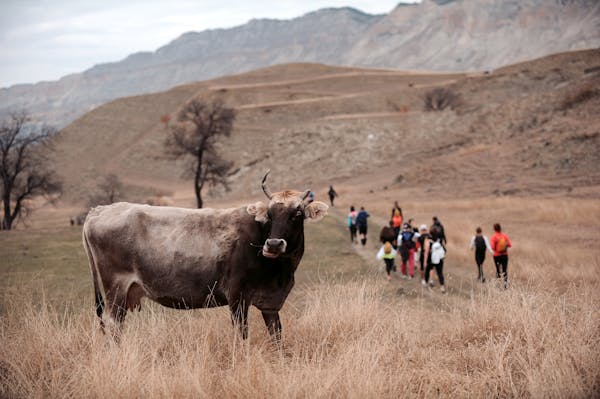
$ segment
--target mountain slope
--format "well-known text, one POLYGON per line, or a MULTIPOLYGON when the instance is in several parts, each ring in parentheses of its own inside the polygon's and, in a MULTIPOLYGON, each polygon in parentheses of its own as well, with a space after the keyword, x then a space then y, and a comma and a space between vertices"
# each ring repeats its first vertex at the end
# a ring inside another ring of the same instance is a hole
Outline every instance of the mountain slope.
POLYGON ((562 192, 600 184, 600 160, 597 149, 600 144, 600 122, 596 114, 600 106, 600 50, 590 50, 556 55, 499 69, 493 73, 461 74, 410 73, 398 71, 332 67, 316 64, 285 64, 238 75, 180 86, 161 93, 118 99, 87 113, 62 131, 57 143, 59 172, 65 179, 67 199, 80 200, 95 186, 98 175, 117 173, 127 184, 127 191, 139 201, 157 191, 191 191, 190 183, 180 180, 183 164, 165 159, 163 144, 168 128, 159 121, 162 114, 175 115, 183 104, 191 98, 209 99, 220 98, 237 111, 233 136, 220 144, 224 156, 234 162, 234 172, 231 177, 233 196, 258 193, 257 176, 270 167, 274 185, 326 187, 329 182, 351 182, 355 190, 410 189, 415 197, 434 193, 441 198, 468 195, 492 195, 562 192), (423 95, 437 86, 448 88, 462 99, 453 111, 427 112, 423 110, 423 95))
POLYGON ((556 1, 535 0, 517 1, 492 0, 476 1, 425 1, 418 5, 399 5, 387 15, 369 15, 351 8, 325 9, 290 20, 253 20, 239 27, 187 33, 155 52, 134 54, 119 62, 99 65, 79 74, 69 75, 55 82, 44 82, 33 85, 19 85, 0 90, 0 114, 26 107, 39 120, 61 127, 92 108, 119 97, 161 91, 180 84, 287 62, 318 62, 327 64, 453 71, 491 69, 514 62, 562 51, 600 46, 600 3, 588 0, 556 1))

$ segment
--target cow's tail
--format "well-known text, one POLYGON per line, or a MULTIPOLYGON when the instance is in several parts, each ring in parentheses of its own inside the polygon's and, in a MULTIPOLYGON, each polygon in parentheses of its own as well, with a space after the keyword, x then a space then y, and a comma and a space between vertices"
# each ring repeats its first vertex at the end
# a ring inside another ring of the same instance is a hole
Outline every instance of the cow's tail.
POLYGON ((99 284, 98 276, 98 272, 93 252, 91 251, 89 243, 86 234, 86 228, 85 224, 83 229, 82 234, 83 245, 87 256, 92 277, 93 284, 95 296, 95 300, 96 312, 97 316, 102 320, 102 315, 105 307, 99 284))

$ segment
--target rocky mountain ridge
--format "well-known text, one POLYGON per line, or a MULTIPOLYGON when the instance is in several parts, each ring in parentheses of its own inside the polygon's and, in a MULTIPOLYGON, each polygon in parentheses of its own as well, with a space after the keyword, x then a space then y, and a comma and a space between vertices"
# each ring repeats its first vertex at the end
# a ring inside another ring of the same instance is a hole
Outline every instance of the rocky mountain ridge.
POLYGON ((489 0, 437 1, 426 0, 417 5, 399 5, 387 15, 372 15, 350 8, 327 8, 289 20, 257 19, 237 27, 186 33, 154 52, 135 53, 121 61, 97 65, 81 73, 66 76, 58 81, 21 85, 0 89, 0 115, 24 108, 30 111, 36 120, 62 127, 87 111, 115 98, 162 91, 177 85, 287 62, 315 62, 333 65, 362 66, 411 70, 454 71, 470 71, 492 69, 508 64, 558 52, 600 46, 600 2, 585 0, 536 0, 514 1, 489 0))

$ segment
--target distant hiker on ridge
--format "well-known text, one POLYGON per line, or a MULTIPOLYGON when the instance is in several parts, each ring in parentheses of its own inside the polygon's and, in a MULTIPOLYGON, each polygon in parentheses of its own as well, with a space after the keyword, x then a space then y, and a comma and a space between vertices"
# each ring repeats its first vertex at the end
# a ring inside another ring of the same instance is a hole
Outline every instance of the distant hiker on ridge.
POLYGON ((334 199, 339 196, 338 195, 337 193, 333 188, 331 184, 328 193, 332 208, 333 206, 334 208, 334 199))

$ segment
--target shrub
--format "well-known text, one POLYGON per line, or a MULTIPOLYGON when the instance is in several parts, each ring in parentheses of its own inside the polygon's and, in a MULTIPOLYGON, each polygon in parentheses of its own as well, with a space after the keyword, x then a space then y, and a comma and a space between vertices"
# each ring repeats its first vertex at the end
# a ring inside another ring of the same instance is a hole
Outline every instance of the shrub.
POLYGON ((426 92, 423 99, 425 111, 442 111, 449 107, 454 110, 461 104, 461 100, 460 95, 456 93, 450 89, 446 88, 436 88, 427 92, 426 92))

